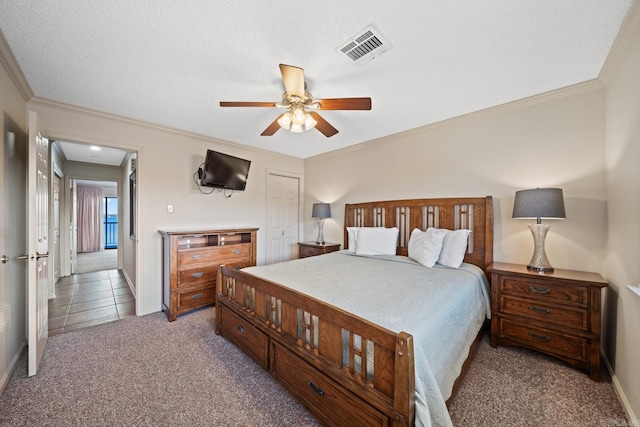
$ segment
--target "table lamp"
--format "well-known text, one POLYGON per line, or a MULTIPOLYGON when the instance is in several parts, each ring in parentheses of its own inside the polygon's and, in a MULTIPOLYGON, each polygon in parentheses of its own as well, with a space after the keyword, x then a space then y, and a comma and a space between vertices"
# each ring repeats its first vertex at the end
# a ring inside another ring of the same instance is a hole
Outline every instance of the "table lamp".
POLYGON ((331 217, 331 211, 329 203, 314 203, 312 210, 312 217, 318 219, 318 225, 319 229, 318 236, 316 240, 316 244, 325 244, 323 236, 323 230, 324 220, 331 217))

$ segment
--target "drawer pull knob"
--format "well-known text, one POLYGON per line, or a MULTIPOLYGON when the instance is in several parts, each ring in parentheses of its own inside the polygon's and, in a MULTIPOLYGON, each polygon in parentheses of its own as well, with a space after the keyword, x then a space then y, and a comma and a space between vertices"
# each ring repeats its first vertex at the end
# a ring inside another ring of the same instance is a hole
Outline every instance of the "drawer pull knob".
POLYGON ((539 287, 529 286, 529 290, 535 293, 543 294, 547 294, 550 293, 550 289, 549 288, 545 288, 539 287))
POLYGON ((547 342, 550 341, 550 338, 546 336, 541 335, 530 332, 529 331, 528 335, 538 340, 547 342))
POLYGON ((544 314, 549 314, 550 312, 550 310, 533 306, 529 306, 528 308, 533 311, 537 313, 544 314))
POLYGON ((233 249, 233 254, 238 255, 239 255, 243 252, 242 251, 241 249, 235 249, 234 251, 233 249))
POLYGON ((190 298, 195 299, 199 299, 203 297, 203 293, 199 293, 194 295, 190 298))
POLYGON ((237 325, 236 329, 237 328, 242 334, 243 332, 244 334, 245 330, 241 325, 237 325))
POLYGON ((192 277, 197 278, 202 277, 204 273, 202 272, 195 272, 197 273, 192 273, 191 275, 192 277))
POLYGON ((192 259, 202 259, 203 257, 203 255, 201 254, 195 254, 197 255, 192 255, 192 259))
POLYGON ((311 381, 309 380, 307 383, 311 389, 315 392, 320 395, 324 395, 324 391, 318 386, 311 381))

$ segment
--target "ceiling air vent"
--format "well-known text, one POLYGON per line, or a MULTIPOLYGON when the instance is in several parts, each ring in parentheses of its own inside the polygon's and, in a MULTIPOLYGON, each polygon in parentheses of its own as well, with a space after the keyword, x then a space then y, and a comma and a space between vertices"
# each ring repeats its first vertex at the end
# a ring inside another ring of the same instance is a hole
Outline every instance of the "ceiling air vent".
POLYGON ((353 62, 357 64, 362 64, 371 60, 380 55, 386 51, 391 49, 392 45, 388 41, 373 24, 354 36, 336 49, 339 53, 343 54, 353 62))

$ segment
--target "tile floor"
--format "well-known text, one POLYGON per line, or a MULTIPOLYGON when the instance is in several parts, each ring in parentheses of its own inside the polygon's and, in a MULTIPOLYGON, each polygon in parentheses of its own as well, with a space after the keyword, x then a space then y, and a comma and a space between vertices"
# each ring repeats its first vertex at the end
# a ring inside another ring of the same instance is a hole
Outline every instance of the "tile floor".
POLYGON ((74 275, 62 278, 55 284, 56 297, 49 300, 49 336, 55 335, 120 319, 126 316, 135 315, 135 299, 125 279, 120 271, 114 269, 74 275))

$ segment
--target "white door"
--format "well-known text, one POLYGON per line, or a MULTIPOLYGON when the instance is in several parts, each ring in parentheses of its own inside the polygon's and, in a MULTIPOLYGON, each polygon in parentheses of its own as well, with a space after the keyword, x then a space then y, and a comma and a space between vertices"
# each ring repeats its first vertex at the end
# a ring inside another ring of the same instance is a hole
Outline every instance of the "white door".
POLYGON ((48 335, 48 316, 49 268, 47 264, 49 251, 48 233, 49 155, 49 141, 37 132, 37 117, 35 112, 29 111, 28 183, 27 193, 28 219, 28 284, 28 300, 27 304, 28 316, 28 373, 30 377, 36 374, 46 343, 48 335))
POLYGON ((77 266, 77 236, 78 232, 77 219, 77 210, 78 206, 77 195, 77 184, 75 180, 71 180, 71 196, 72 204, 71 208, 70 235, 70 270, 71 274, 75 274, 77 266))
POLYGON ((266 251, 266 263, 269 264, 294 259, 299 235, 299 200, 300 182, 299 178, 267 173, 267 197, 266 240, 267 244, 266 251))
POLYGON ((58 175, 54 175, 53 198, 54 198, 53 203, 53 240, 53 283, 55 284, 61 276, 60 228, 60 207, 61 185, 61 179, 58 175))
POLYGON ((26 236, 27 223, 26 200, 27 154, 27 134, 5 113, 4 120, 4 131, 0 138, 0 229, 0 255, 2 259, 0 266, 0 386, 8 380, 2 368, 10 367, 13 354, 18 354, 24 344, 26 333, 25 321, 26 317, 26 266, 28 261, 17 259, 27 253, 26 236))

